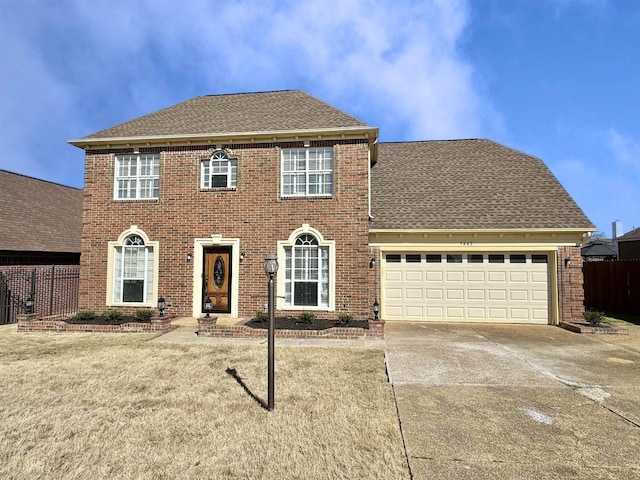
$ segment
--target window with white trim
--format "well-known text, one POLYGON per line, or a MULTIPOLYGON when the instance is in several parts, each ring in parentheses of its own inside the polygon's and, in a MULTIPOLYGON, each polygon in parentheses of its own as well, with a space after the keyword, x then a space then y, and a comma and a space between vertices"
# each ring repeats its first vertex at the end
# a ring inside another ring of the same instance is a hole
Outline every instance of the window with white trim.
POLYGON ((284 291, 284 305, 294 307, 329 307, 329 280, 330 276, 329 257, 329 246, 320 246, 317 238, 310 234, 302 234, 295 241, 294 246, 285 246, 284 291))
POLYGON ((331 196, 333 192, 333 170, 334 164, 333 147, 315 147, 313 148, 300 148, 282 149, 281 168, 281 195, 285 197, 308 196, 331 196))
POLYGON ((114 247, 113 278, 113 303, 152 303, 153 295, 154 249, 146 244, 141 236, 134 234, 126 237, 122 245, 114 247))
POLYGON ((201 189, 222 188, 236 188, 237 184, 237 159, 230 159, 226 153, 222 151, 218 151, 213 154, 209 160, 205 160, 201 162, 201 189))
POLYGON ((117 155, 115 161, 115 169, 114 198, 117 200, 134 199, 158 199, 159 189, 159 167, 160 163, 158 154, 136 154, 132 155, 117 155))

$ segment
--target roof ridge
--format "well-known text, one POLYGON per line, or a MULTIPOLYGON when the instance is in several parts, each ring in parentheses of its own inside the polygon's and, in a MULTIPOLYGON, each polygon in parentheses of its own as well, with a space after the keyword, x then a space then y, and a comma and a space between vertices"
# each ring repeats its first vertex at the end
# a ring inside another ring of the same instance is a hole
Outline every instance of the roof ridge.
POLYGON ((252 95, 273 93, 296 92, 301 92, 306 93, 301 90, 297 89, 283 89, 281 90, 271 90, 261 91, 243 92, 231 93, 209 94, 199 96, 201 97, 214 97, 231 96, 252 95))

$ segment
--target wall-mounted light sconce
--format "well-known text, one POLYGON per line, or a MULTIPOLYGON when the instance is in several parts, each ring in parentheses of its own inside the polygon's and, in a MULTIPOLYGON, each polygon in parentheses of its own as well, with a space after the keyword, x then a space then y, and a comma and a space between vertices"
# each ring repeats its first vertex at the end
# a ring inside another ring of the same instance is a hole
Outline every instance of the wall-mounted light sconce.
POLYGON ((369 268, 373 268, 374 267, 376 262, 375 261, 375 257, 373 257, 370 259, 369 268))
POLYGON ((204 303, 204 310, 206 313, 205 318, 210 318, 210 313, 213 307, 213 304, 210 298, 210 297, 207 296, 204 303))
POLYGON ((186 259, 187 257, 187 262, 190 262, 192 258, 192 254, 190 253, 188 253, 186 259))
POLYGON ((568 257, 564 259, 564 263, 565 267, 567 267, 571 265, 572 263, 571 259, 568 257))
POLYGON ((310 147, 310 142, 309 140, 305 140, 303 143, 304 147, 308 147, 306 148, 310 147))
POLYGON ((243 261, 246 255, 245 252, 240 252, 240 261, 243 261))
POLYGON ((164 316, 164 310, 166 309, 167 305, 167 303, 163 297, 162 296, 158 299, 157 304, 157 308, 159 311, 159 316, 162 317, 164 316))

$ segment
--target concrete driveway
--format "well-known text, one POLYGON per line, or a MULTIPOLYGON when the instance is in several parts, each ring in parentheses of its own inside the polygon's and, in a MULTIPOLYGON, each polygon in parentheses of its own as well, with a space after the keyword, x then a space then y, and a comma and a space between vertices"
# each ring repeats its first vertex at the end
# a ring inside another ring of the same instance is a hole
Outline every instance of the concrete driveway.
POLYGON ((629 336, 591 336, 572 333, 557 327, 547 326, 405 324, 388 322, 385 326, 386 352, 390 378, 396 397, 401 425, 413 479, 640 479, 640 327, 633 327, 629 336))

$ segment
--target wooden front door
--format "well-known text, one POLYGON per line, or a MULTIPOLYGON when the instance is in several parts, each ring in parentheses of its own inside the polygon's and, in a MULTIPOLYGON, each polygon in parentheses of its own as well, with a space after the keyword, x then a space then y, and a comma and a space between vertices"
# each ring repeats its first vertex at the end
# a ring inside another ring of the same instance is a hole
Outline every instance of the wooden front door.
POLYGON ((212 307, 211 312, 220 313, 229 313, 231 304, 231 247, 219 247, 217 248, 205 249, 204 262, 203 294, 202 303, 202 310, 204 313, 204 304, 207 297, 211 299, 212 307))

